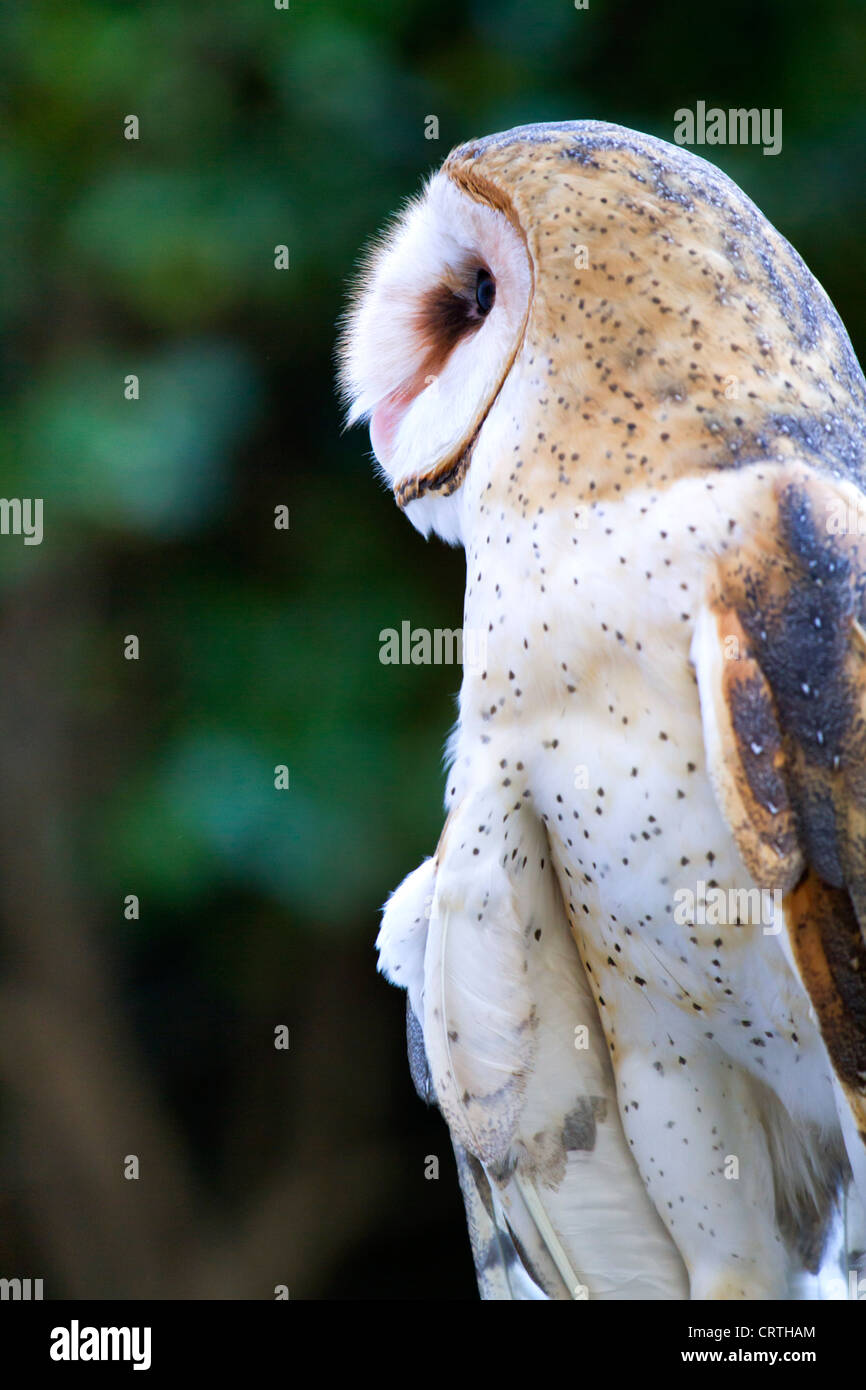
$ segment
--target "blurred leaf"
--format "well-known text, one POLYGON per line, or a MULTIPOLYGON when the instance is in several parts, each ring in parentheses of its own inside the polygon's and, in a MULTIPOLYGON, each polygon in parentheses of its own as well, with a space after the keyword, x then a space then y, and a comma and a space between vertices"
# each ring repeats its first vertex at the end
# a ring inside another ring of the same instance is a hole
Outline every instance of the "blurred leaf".
POLYGON ((36 382, 23 408, 22 446, 32 491, 42 497, 54 525, 58 511, 102 526, 149 532, 167 539, 202 529, 227 502, 229 455, 251 420, 256 402, 255 372, 247 356, 233 344, 190 340, 149 358, 126 352, 124 362, 94 357, 62 364, 36 382), (132 371, 140 378, 140 399, 124 399, 124 379, 132 371))

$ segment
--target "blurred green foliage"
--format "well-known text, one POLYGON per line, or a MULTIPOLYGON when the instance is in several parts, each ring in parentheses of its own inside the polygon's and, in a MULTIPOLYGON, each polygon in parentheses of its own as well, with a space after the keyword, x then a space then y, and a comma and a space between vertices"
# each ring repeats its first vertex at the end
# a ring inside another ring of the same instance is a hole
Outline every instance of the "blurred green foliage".
MULTIPOLYGON (((784 109, 784 152, 774 160, 751 148, 704 150, 734 176, 803 254, 836 303, 858 347, 866 341, 862 230, 866 216, 866 7, 858 0, 734 0, 711 10, 680 0, 660 6, 597 0, 580 12, 568 1, 293 0, 285 12, 262 0, 211 0, 207 3, 7 0, 0 21, 0 80, 4 110, 0 171, 4 425, 0 443, 3 494, 45 497, 43 546, 0 545, 0 583, 7 602, 41 584, 69 606, 69 632, 53 668, 84 728, 72 830, 74 860, 135 994, 171 935, 177 996, 205 978, 213 1001, 240 1012, 303 988, 297 964, 318 949, 350 952, 364 944, 356 969, 371 972, 378 904, 435 843, 441 820, 442 754, 460 671, 379 665, 379 631, 409 618, 414 626, 458 626, 462 600, 462 557, 415 535, 374 478, 363 435, 341 436, 331 353, 357 253, 456 142, 526 121, 583 117, 617 120, 671 139, 676 108, 707 103, 784 109), (142 898, 142 920, 120 927, 118 904, 132 890, 142 898), (140 635, 141 661, 121 660, 124 634, 140 635), (291 767, 291 791, 273 790, 275 764, 291 767), (274 507, 291 507, 290 530, 274 531, 274 507), (275 245, 290 247, 291 269, 274 270, 275 245), (123 399, 127 374, 140 376, 140 400, 123 399), (425 116, 439 116, 440 140, 424 140, 425 116), (124 116, 139 117, 140 139, 124 139, 124 116)), ((160 994, 141 1018, 145 1037, 167 1005, 160 994)))

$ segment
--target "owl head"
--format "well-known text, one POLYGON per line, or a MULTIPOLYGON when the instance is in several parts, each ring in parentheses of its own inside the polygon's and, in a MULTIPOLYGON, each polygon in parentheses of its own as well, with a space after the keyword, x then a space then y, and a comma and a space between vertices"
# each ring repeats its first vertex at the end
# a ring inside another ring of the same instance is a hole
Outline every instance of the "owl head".
POLYGON ((843 474, 862 468, 863 379, 843 326, 826 296, 794 250, 739 188, 713 165, 672 144, 613 125, 588 121, 523 127, 457 147, 368 256, 344 328, 339 357, 349 424, 367 419, 377 463, 400 505, 420 530, 463 541, 483 488, 505 503, 555 495, 591 505, 637 485, 661 486, 686 473, 814 454, 843 474))
POLYGON ((459 536, 459 491, 479 431, 521 344, 532 291, 532 267, 523 231, 507 200, 494 186, 475 182, 467 186, 456 180, 447 167, 434 175, 368 257, 354 306, 348 317, 342 345, 342 384, 349 403, 348 423, 368 418, 372 446, 380 469, 413 522, 424 532, 434 525, 454 540, 459 536))

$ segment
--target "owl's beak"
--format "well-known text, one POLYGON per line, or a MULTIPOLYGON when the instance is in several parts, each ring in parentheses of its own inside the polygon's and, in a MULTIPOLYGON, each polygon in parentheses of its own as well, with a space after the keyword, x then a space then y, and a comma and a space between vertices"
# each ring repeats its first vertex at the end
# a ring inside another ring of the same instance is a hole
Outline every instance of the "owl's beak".
POLYGON ((474 448, 481 428, 480 423, 466 444, 454 454, 427 472, 408 476, 394 485, 394 495, 399 507, 403 509, 412 501, 429 494, 450 495, 461 486, 468 470, 474 448))
MULTIPOLYGON (((391 476, 389 464, 395 453, 397 432, 406 413, 420 392, 436 382, 436 377, 419 371, 414 378, 403 384, 381 400, 372 410, 369 422, 370 440, 375 457, 385 473, 391 476)), ((484 416, 477 424, 469 437, 461 443, 458 449, 425 472, 410 474, 392 481, 395 499, 401 508, 417 498, 430 493, 442 493, 447 496, 461 485, 469 464, 484 416)))

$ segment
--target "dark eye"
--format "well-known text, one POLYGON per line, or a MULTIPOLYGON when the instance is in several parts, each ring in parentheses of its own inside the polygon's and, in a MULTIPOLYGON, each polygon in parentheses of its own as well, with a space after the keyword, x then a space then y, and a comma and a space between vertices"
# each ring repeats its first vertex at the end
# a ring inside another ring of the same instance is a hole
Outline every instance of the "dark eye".
POLYGON ((477 273, 475 295, 476 304, 479 312, 482 316, 486 316, 493 306, 495 300, 496 288, 494 279, 486 269, 479 269, 477 273))

